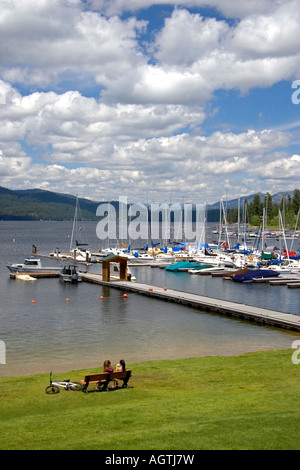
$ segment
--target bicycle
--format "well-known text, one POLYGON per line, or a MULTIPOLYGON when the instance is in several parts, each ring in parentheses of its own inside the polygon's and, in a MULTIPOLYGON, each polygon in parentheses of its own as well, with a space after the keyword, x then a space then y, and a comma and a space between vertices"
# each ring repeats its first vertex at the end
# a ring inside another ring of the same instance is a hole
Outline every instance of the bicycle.
POLYGON ((60 388, 64 388, 67 391, 71 390, 74 391, 82 391, 83 387, 81 383, 76 382, 72 382, 68 379, 61 381, 53 381, 52 378, 52 372, 50 372, 50 385, 45 388, 45 389, 46 394, 56 394, 60 393, 60 388))

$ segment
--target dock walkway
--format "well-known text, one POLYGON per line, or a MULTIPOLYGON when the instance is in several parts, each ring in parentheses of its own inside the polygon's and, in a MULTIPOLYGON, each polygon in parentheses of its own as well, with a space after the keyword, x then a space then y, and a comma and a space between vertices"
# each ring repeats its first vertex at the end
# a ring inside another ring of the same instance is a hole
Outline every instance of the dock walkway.
POLYGON ((86 273, 82 273, 82 277, 83 281, 99 284, 127 291, 145 295, 160 299, 198 308, 203 310, 256 322, 267 325, 284 328, 295 331, 300 331, 300 316, 263 308, 251 306, 235 302, 212 298, 196 294, 139 283, 133 282, 115 280, 108 282, 103 282, 101 274, 86 273))

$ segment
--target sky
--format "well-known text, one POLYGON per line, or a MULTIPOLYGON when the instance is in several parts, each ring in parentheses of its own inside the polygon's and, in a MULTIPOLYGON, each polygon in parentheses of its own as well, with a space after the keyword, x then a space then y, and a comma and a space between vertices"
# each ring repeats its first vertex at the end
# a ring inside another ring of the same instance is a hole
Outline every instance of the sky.
POLYGON ((224 197, 231 199, 259 192, 272 194, 299 188, 300 166, 300 2, 296 0, 124 0, 0 0, 0 185, 10 189, 26 189, 37 188, 89 198, 95 201, 114 200, 126 196, 129 202, 138 203, 190 202, 211 204, 224 197))

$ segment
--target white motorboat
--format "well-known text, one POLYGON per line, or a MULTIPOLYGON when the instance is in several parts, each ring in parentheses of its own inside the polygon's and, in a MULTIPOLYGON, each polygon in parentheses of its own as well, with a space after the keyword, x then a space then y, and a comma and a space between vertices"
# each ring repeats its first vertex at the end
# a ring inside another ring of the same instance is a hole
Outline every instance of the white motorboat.
POLYGON ((134 263, 136 262, 137 263, 153 262, 155 261, 155 257, 148 253, 133 252, 133 259, 130 260, 134 263))
POLYGON ((16 272, 14 273, 20 272, 24 273, 39 272, 57 272, 62 268, 58 267, 43 267, 39 258, 35 258, 31 257, 32 258, 26 258, 23 263, 10 264, 6 266, 8 268, 10 272, 16 272))
POLYGON ((134 255, 126 250, 125 250, 118 248, 105 248, 107 249, 102 249, 100 254, 103 259, 104 257, 109 255, 112 254, 126 258, 131 261, 136 259, 134 255))
POLYGON ((170 254, 169 254, 162 253, 155 256, 155 262, 158 263, 167 262, 171 263, 175 262, 176 259, 174 255, 170 254))
POLYGON ((192 269, 187 271, 191 274, 195 274, 200 275, 209 274, 215 272, 223 271, 226 269, 225 265, 223 265, 218 266, 213 266, 201 269, 192 269))

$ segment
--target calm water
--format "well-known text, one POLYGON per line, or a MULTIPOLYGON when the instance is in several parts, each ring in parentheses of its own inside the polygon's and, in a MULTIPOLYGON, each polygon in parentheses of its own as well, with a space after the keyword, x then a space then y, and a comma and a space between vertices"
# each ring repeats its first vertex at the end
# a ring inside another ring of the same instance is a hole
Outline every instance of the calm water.
MULTIPOLYGON (((72 226, 71 222, 0 222, 1 250, 0 283, 1 300, 0 307, 0 340, 6 343, 6 364, 0 364, 0 376, 56 371, 102 366, 103 360, 109 358, 114 364, 124 357, 128 363, 133 362, 168 358, 191 357, 206 355, 227 355, 256 350, 290 348, 293 340, 299 339, 300 334, 225 317, 131 293, 124 299, 121 291, 85 283, 74 285, 64 285, 57 279, 39 279, 34 282, 11 280, 6 265, 10 262, 22 262, 31 252, 32 243, 37 246, 39 253, 47 254, 58 246, 61 251, 68 251, 72 226)), ((138 281, 198 293, 209 296, 262 306, 296 314, 300 312, 299 290, 290 290, 286 286, 275 287, 264 285, 243 285, 208 276, 193 276, 187 273, 174 273, 148 267, 132 268, 138 281)), ((102 247, 96 236, 96 223, 85 224, 91 249, 98 250, 102 247)), ((43 265, 62 265, 53 260, 43 259, 43 265)), ((83 268, 95 273, 100 269, 98 265, 83 268)))

